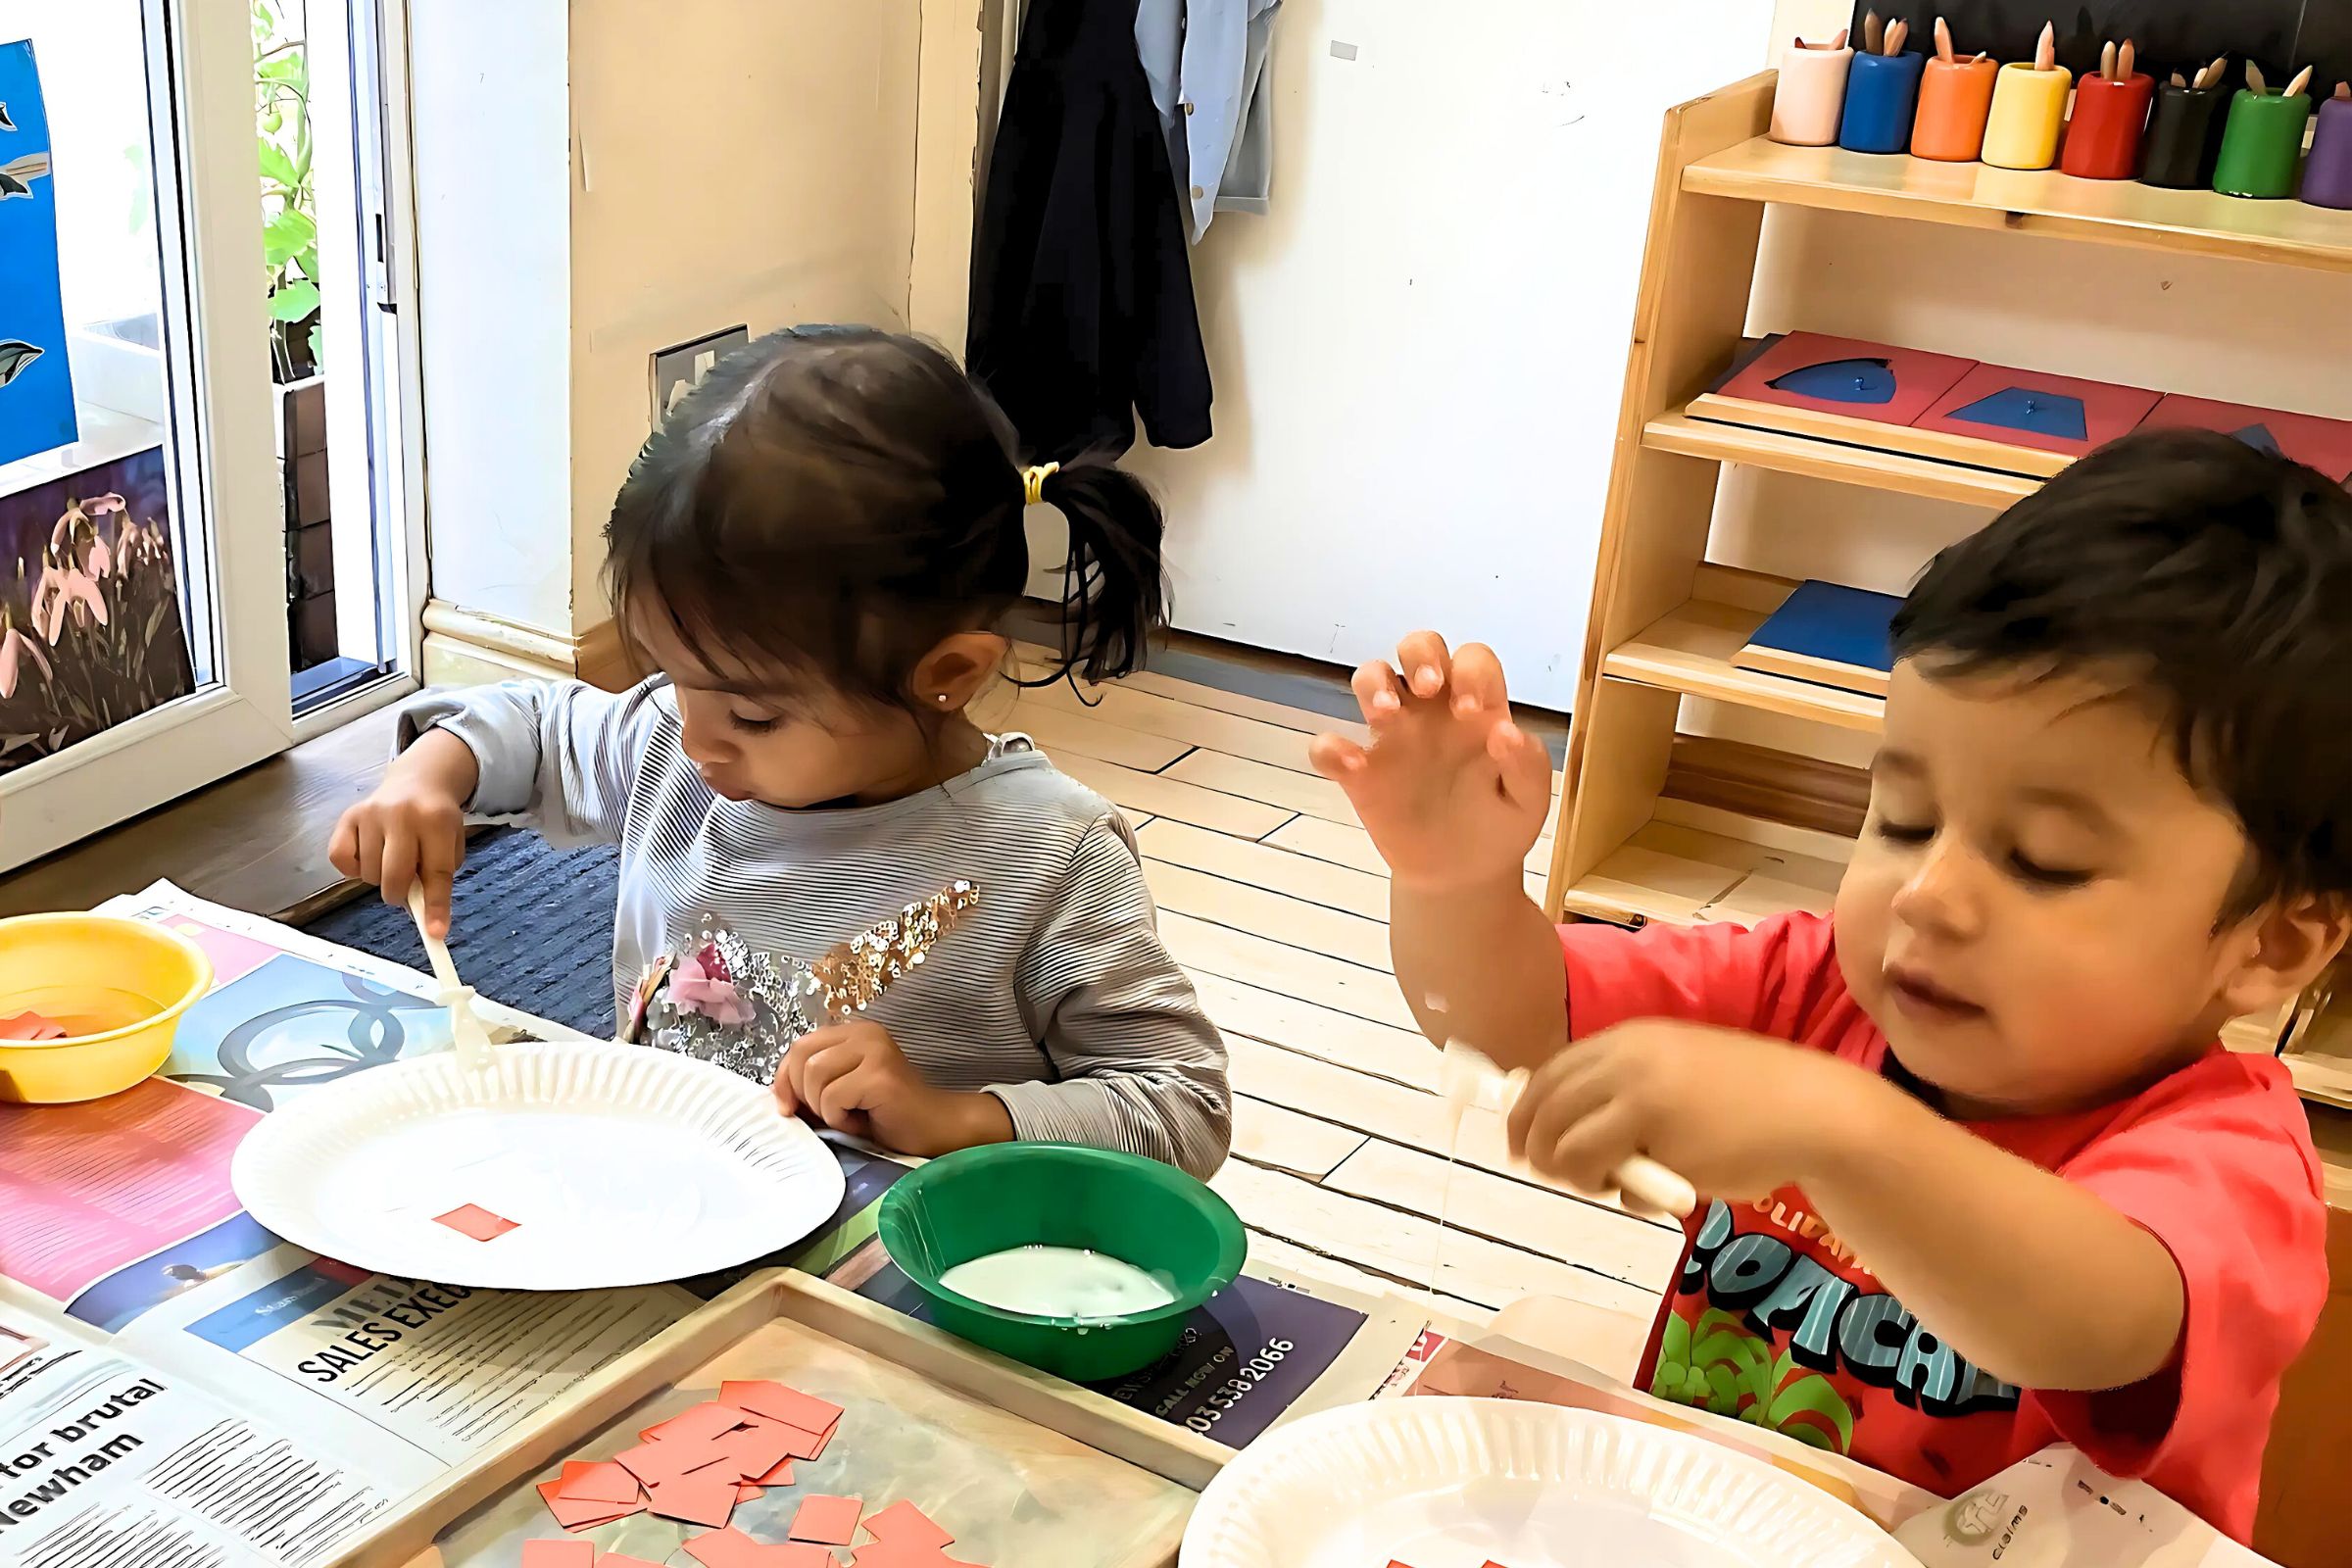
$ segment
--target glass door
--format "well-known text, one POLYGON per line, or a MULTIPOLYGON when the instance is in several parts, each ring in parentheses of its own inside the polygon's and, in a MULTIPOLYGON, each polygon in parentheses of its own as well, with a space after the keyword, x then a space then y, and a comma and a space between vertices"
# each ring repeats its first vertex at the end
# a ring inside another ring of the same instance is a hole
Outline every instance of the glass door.
POLYGON ((0 869, 15 865, 123 820, 281 750, 295 731, 289 683, 288 560, 271 365, 292 301, 272 298, 257 201, 254 24, 245 5, 208 0, 0 0, 0 869))

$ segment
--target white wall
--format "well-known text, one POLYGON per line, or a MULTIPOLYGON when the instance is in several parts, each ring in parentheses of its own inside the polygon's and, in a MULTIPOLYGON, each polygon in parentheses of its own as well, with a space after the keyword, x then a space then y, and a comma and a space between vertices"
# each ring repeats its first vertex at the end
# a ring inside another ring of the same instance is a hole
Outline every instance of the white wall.
POLYGON ((573 631, 570 539, 570 244, 566 0, 408 0, 419 352, 424 414, 428 543, 432 596, 472 611, 564 636, 573 631))
POLYGON ((1188 630, 1348 663, 1389 651, 1400 633, 1423 624, 1496 643, 1524 699, 1566 707, 1576 679, 1662 109, 1749 73, 1764 51, 1765 11, 1746 0, 1682 0, 1642 6, 1515 0, 1439 7, 1422 0, 1285 0, 1275 42, 1273 213, 1220 216, 1194 256, 1196 287, 1216 382, 1215 440, 1190 453, 1139 452, 1133 466, 1159 486, 1168 508, 1177 622, 1188 630), (1334 41, 1355 45, 1355 59, 1335 58, 1334 41))
MULTIPOLYGON (((906 324, 916 243, 916 136, 922 111, 976 116, 977 0, 933 0, 940 24, 926 71, 924 0, 671 0, 658 15, 631 0, 409 0, 432 597, 566 640, 610 618, 600 582, 604 526, 616 490, 651 427, 650 356, 658 349, 740 323, 755 333, 809 319, 906 324)), ((952 259, 931 259, 923 298, 928 320, 959 335, 959 292, 946 287, 952 259)), ((925 208, 955 215, 957 153, 943 141, 927 167, 925 208)), ((962 223, 968 232, 970 133, 962 135, 962 223)))
POLYGON ((600 583, 604 527, 618 486, 652 426, 649 360, 655 350, 741 322, 758 334, 798 321, 857 321, 905 326, 914 241, 916 109, 923 24, 921 0, 669 0, 656 25, 639 0, 573 0, 571 37, 574 191, 571 206, 571 430, 574 455, 570 568, 575 630, 607 618, 600 583))

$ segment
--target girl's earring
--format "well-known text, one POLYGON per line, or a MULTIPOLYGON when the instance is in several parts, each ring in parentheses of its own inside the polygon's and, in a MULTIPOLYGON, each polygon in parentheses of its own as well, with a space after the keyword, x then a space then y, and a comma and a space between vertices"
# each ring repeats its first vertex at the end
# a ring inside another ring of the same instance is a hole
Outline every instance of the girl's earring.
POLYGON ((940 704, 945 705, 950 701, 950 694, 944 692, 936 694, 935 701, 940 704))

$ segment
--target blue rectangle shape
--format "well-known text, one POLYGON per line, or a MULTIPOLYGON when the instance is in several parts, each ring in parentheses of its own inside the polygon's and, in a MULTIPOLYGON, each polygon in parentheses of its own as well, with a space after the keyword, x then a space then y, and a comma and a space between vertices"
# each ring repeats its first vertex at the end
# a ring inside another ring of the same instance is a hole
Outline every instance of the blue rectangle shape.
POLYGON ((63 310, 58 222, 53 186, 50 134, 32 44, 26 40, 0 45, 0 465, 75 442, 78 431, 63 310))
POLYGON ((231 1352, 240 1352, 287 1324, 310 1316, 354 1289, 353 1282, 305 1266, 190 1324, 187 1332, 231 1352))
POLYGON ((1749 640, 1749 645, 1852 666, 1891 671, 1890 619, 1902 602, 1899 597, 1818 580, 1808 580, 1799 585, 1749 640))

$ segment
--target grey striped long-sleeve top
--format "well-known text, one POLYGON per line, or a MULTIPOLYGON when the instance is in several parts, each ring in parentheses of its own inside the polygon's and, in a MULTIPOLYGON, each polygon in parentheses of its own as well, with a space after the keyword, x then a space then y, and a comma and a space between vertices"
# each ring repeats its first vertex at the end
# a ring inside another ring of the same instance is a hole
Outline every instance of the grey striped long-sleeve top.
POLYGON ((479 819, 526 821, 556 844, 614 842, 622 849, 613 952, 616 1015, 653 958, 686 950, 711 919, 782 958, 813 959, 830 947, 961 877, 980 884, 979 903, 913 972, 889 989, 869 1009, 932 1085, 998 1096, 1021 1139, 1076 1142, 1141 1152, 1205 1177, 1226 1157, 1232 1125, 1225 1047, 1161 940, 1131 831, 1114 808, 1059 771, 1022 736, 1001 737, 981 765, 936 788, 874 807, 791 810, 714 797, 684 755, 674 697, 659 677, 617 696, 576 683, 517 683, 418 697, 404 710, 400 745, 432 727, 448 729, 475 753, 481 779, 468 810, 479 819))

